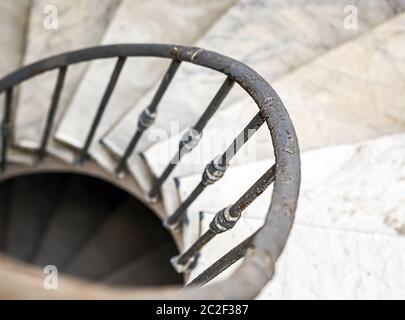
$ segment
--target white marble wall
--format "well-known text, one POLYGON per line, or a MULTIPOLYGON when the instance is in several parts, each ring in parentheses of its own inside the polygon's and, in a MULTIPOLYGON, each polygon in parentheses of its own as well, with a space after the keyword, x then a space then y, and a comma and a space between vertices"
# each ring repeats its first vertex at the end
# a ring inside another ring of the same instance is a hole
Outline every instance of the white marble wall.
MULTIPOLYGON (((345 18, 344 7, 352 1, 341 0, 337 1, 267 1, 248 0, 240 1, 233 7, 198 41, 197 46, 226 54, 249 64, 269 81, 273 81, 316 58, 331 49, 348 40, 393 17, 397 10, 385 1, 356 1, 357 6, 361 15, 359 19, 359 28, 355 30, 345 28, 343 23, 345 18)), ((183 129, 194 123, 216 92, 225 77, 210 70, 188 65, 182 66, 162 101, 155 127, 164 130, 170 135, 173 124, 183 129)), ((155 88, 136 104, 131 110, 104 139, 105 144, 116 154, 122 154, 136 127, 136 123, 141 110, 147 105, 156 89, 155 88)), ((130 161, 131 170, 140 184, 147 190, 149 183, 137 175, 146 169, 135 154, 130 161)), ((224 108, 238 101, 242 96, 242 91, 237 85, 224 103, 224 108)), ((138 148, 141 152, 153 145, 154 141, 143 139, 138 148)), ((244 124, 250 119, 246 118, 244 124)))
MULTIPOLYGON (((310 151, 302 155, 302 183, 295 224, 285 252, 277 265, 277 272, 274 280, 262 294, 261 298, 351 298, 402 298, 405 291, 405 279, 401 271, 405 266, 405 210, 402 204, 405 200, 405 155, 403 151, 405 146, 405 134, 398 134, 364 142, 360 144, 345 145, 310 151)), ((186 246, 191 244, 197 236, 206 230, 215 212, 235 201, 272 162, 267 161, 231 168, 224 178, 216 184, 210 187, 197 199, 188 212, 191 227, 186 229, 185 240, 186 246), (200 220, 199 214, 200 210, 205 212, 200 220)), ((222 234, 212 241, 203 249, 200 264, 191 274, 191 279, 220 257, 228 250, 249 236, 261 225, 269 207, 271 194, 271 187, 246 210, 237 226, 229 232, 222 234)), ((197 176, 180 179, 180 196, 183 200, 200 178, 197 176)), ((223 277, 233 271, 233 267, 223 277)))
MULTIPOLYGON (((25 65, 53 55, 96 45, 98 44, 108 24, 121 0, 105 0, 101 1, 95 0, 78 1, 62 0, 33 0, 33 5, 31 9, 31 16, 28 29, 26 49, 24 60, 25 65), (45 9, 54 6, 57 10, 57 17, 58 25, 56 29, 48 29, 44 27, 44 23, 49 22, 50 13, 45 9)), ((57 71, 41 75, 22 84, 19 99, 18 111, 16 118, 16 133, 15 140, 18 145, 27 148, 37 148, 41 140, 41 134, 45 125, 47 111, 49 110, 51 100, 56 81, 57 71)), ((64 111, 77 87, 88 64, 79 64, 69 68, 61 98, 55 124, 59 121, 64 111)), ((67 161, 73 159, 73 153, 64 147, 51 140, 49 146, 49 151, 60 156, 67 161)))
MULTIPOLYGON (((103 39, 102 44, 133 43, 177 43, 190 45, 204 33, 218 17, 232 4, 234 0, 217 1, 211 0, 200 1, 156 0, 151 1, 135 0, 124 0, 121 5, 103 39)), ((134 58, 127 61, 118 82, 105 113, 96 133, 94 141, 89 152, 100 164, 109 169, 113 169, 113 161, 100 143, 99 140, 122 115, 159 79, 170 61, 164 59, 150 58, 134 58)), ((95 114, 114 67, 116 58, 109 61, 96 61, 91 64, 58 129, 56 137, 60 140, 76 147, 81 147, 84 143, 95 114)))

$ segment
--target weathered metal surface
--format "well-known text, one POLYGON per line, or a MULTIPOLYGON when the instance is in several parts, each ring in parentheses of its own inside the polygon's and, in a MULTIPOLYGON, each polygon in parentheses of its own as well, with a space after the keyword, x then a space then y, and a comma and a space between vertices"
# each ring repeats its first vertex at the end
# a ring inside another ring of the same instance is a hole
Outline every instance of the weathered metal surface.
POLYGON ((178 228, 180 222, 181 222, 186 210, 205 189, 206 187, 222 178, 230 162, 237 152, 261 126, 265 120, 259 111, 256 115, 235 139, 223 154, 209 163, 206 167, 204 171, 200 182, 189 195, 180 205, 173 214, 168 217, 165 221, 165 225, 170 229, 174 229, 178 228))
POLYGON ((157 115, 157 109, 160 102, 164 94, 168 88, 178 69, 181 63, 181 61, 174 59, 170 65, 167 71, 160 84, 158 89, 153 98, 150 104, 141 114, 138 122, 138 126, 134 135, 127 147, 123 155, 119 160, 118 164, 115 170, 115 174, 119 175, 125 167, 128 159, 135 149, 137 144, 145 131, 153 124, 157 115))
POLYGON ((126 57, 119 57, 117 61, 109 82, 105 92, 103 96, 96 114, 87 137, 84 145, 82 149, 79 157, 78 162, 82 164, 86 159, 88 154, 88 150, 93 140, 95 133, 103 115, 112 94, 126 60, 126 57))
POLYGON ((179 143, 179 150, 172 160, 165 169, 161 176, 156 179, 149 194, 150 199, 156 198, 159 191, 162 185, 172 172, 185 154, 192 151, 199 141, 202 135, 205 126, 218 109, 234 85, 234 81, 229 78, 227 78, 223 83, 218 91, 211 101, 208 106, 192 128, 189 129, 184 135, 179 143))
POLYGON ((240 218, 243 211, 258 197, 267 189, 274 180, 276 172, 275 165, 273 165, 270 169, 257 180, 234 204, 219 211, 217 213, 210 224, 209 230, 204 233, 192 246, 183 253, 174 259, 174 265, 176 270, 180 270, 183 272, 187 271, 187 267, 191 265, 197 254, 202 248, 206 244, 210 241, 217 235, 232 229, 240 218))
POLYGON ((244 257, 256 233, 255 234, 246 239, 219 259, 200 274, 191 281, 186 287, 196 286, 200 286, 204 285, 212 280, 221 273, 227 269, 232 265, 244 257))
POLYGON ((44 132, 41 141, 40 149, 38 151, 38 159, 41 160, 43 159, 46 153, 46 148, 49 140, 52 127, 54 123, 54 120, 57 110, 66 75, 67 71, 67 66, 64 66, 59 69, 57 80, 52 98, 50 109, 48 113, 44 132))
MULTIPOLYGON (((87 155, 86 149, 92 141, 92 133, 100 120, 117 80, 125 59, 129 57, 159 57, 188 62, 215 70, 226 75, 230 81, 238 83, 253 99, 261 111, 250 123, 259 128, 265 119, 270 131, 277 163, 227 211, 227 217, 237 218, 244 209, 274 181, 271 206, 265 224, 252 240, 248 247, 246 257, 242 266, 228 279, 213 286, 196 290, 192 289, 181 292, 169 290, 161 293, 162 297, 169 293, 175 298, 199 298, 203 299, 224 298, 253 298, 274 274, 274 264, 285 246, 294 218, 300 183, 300 161, 298 144, 294 128, 282 101, 274 90, 260 75, 243 63, 217 53, 198 48, 170 45, 148 44, 127 44, 96 47, 70 52, 46 59, 22 68, 0 80, 0 93, 6 92, 6 106, 11 104, 11 93, 13 87, 30 78, 50 70, 64 68, 71 64, 97 59, 119 57, 117 64, 94 121, 85 146, 82 151, 82 160, 87 155)), ((215 236, 215 232, 209 230, 190 248, 188 256, 179 257, 176 262, 188 263, 198 250, 193 250, 202 246, 215 236)), ((3 149, 7 149, 7 136, 3 131, 3 149)), ((9 121, 6 113, 3 122, 3 128, 8 128, 9 121)), ((226 151, 237 151, 240 146, 234 144, 226 151)), ((247 141, 249 133, 243 131, 243 141, 247 141)), ((224 161, 229 160, 225 155, 224 161)))
POLYGON ((3 172, 6 167, 7 157, 7 153, 9 144, 12 133, 12 129, 11 116, 12 112, 13 94, 13 88, 11 87, 6 90, 4 101, 4 111, 1 129, 2 142, 1 147, 0 171, 3 172))

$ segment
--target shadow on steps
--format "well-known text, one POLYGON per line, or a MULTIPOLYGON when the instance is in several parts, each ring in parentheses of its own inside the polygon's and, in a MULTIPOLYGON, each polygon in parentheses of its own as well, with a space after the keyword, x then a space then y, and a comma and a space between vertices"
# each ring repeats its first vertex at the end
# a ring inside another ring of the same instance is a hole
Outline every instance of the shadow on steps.
POLYGON ((54 265, 62 272, 88 280, 106 282, 112 285, 157 285, 182 284, 182 277, 172 270, 169 259, 178 253, 174 241, 154 213, 139 201, 114 185, 96 178, 82 175, 63 173, 45 173, 17 177, 0 183, 0 248, 12 257, 41 266, 54 265))

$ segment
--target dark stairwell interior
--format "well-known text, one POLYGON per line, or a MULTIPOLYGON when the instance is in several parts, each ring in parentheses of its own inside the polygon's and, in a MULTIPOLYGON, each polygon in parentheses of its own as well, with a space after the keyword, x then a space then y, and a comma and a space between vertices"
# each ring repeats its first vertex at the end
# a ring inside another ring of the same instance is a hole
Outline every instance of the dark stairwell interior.
POLYGON ((182 277, 177 274, 170 265, 170 258, 177 254, 175 243, 154 213, 138 200, 114 185, 93 177, 69 173, 44 173, 16 177, 0 183, 0 248, 7 255, 39 266, 54 265, 61 272, 89 280, 115 285, 136 286, 150 286, 176 284, 182 284, 182 277))

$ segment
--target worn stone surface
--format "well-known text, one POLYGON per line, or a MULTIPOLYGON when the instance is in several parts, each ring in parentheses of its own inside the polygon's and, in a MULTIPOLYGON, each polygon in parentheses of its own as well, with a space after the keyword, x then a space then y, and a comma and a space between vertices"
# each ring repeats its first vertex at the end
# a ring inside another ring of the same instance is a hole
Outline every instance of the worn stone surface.
POLYGON ((403 274, 405 263, 405 238, 395 237, 379 234, 297 225, 293 230, 285 251, 277 265, 277 272, 273 281, 269 283, 259 296, 258 299, 403 299, 405 292, 405 278, 403 274))
MULTIPOLYGON (((296 221, 301 223, 329 227, 333 226, 341 228, 399 235, 404 234, 405 214, 404 208, 400 204, 405 201, 405 194, 401 191, 405 190, 405 156, 403 152, 405 145, 405 134, 391 135, 357 144, 343 145, 314 150, 306 152, 302 155, 302 181, 296 221)), ((272 165, 273 159, 239 166, 230 167, 224 177, 213 185, 207 188, 204 192, 191 206, 189 212, 195 212, 204 211, 215 212, 231 204, 272 165), (221 197, 215 196, 221 192, 221 197)), ((256 218, 266 213, 270 203, 271 187, 246 210, 246 216, 256 218)), ((179 178, 179 190, 180 198, 184 199, 200 179, 199 175, 179 178)))
MULTIPOLYGON (((296 224, 293 229, 286 247, 276 266, 276 274, 259 295, 257 299, 402 299, 405 293, 405 279, 402 271, 405 264, 405 238, 375 233, 361 232, 336 228, 326 228, 315 226, 296 224)), ((244 234, 249 234, 258 227, 257 219, 248 219, 238 231, 244 234)), ((208 266, 203 261, 210 256, 208 249, 202 253, 200 260, 202 262, 192 273, 192 278, 208 266)), ((223 253, 233 244, 237 244, 236 238, 229 235, 224 240, 228 247, 223 244, 218 244, 223 253)), ((227 277, 240 265, 240 261, 212 281, 216 282, 227 277)))
MULTIPOLYGON (((196 1, 183 1, 173 0, 167 1, 155 0, 151 1, 133 0, 124 0, 120 7, 102 42, 103 44, 132 43, 168 43, 193 44, 234 1, 235 0, 217 1, 212 0, 196 1)), ((89 153, 104 167, 111 170, 114 164, 110 156, 98 141, 110 128, 162 75, 169 62, 165 59, 143 58, 134 58, 127 61, 118 82, 102 120, 99 126, 89 153)), ((84 143, 89 130, 83 130, 90 127, 102 96, 110 78, 116 59, 108 61, 98 61, 91 64, 57 131, 57 139, 76 147, 81 147, 84 143)))
POLYGON ((0 4, 0 21, 1 25, 0 42, 0 47, 2 54, 2 58, 0 61, 0 78, 13 71, 21 65, 22 56, 24 49, 26 25, 29 11, 29 0, 18 0, 14 1, 2 1, 0 4))
MULTIPOLYGON (((302 155, 302 183, 295 224, 285 252, 277 266, 277 273, 275 279, 263 293, 261 298, 390 298, 398 298, 405 291, 405 280, 400 271, 405 265, 404 257, 405 243, 404 233, 405 213, 403 204, 405 200, 405 157, 403 152, 405 145, 405 134, 399 134, 368 141, 360 144, 345 145, 310 151, 302 155)), ((259 171, 264 171, 270 163, 265 161, 232 168, 223 179, 208 189, 190 208, 188 215, 191 224, 185 235, 186 248, 200 234, 206 230, 216 211, 234 202, 257 177, 259 171), (216 196, 221 192, 221 197, 216 196)), ((234 229, 217 237, 203 249, 199 264, 191 275, 191 279, 230 249, 250 235, 262 225, 270 203, 271 187, 246 210, 238 224, 234 229)), ((198 179, 198 176, 180 179, 180 197, 184 198, 198 179)), ((221 277, 226 277, 235 267, 221 277)))
MULTIPOLYGON (((2 1, 0 4, 0 23, 1 27, 0 38, 0 49, 2 57, 0 60, 0 78, 17 69, 21 64, 24 51, 25 38, 27 23, 29 15, 30 1, 28 0, 18 0, 14 1, 2 1)), ((13 162, 22 163, 31 163, 31 156, 13 148, 8 152, 8 160, 13 162)), ((0 95, 0 119, 3 119, 4 104, 3 106, 4 95, 0 95)))
MULTIPOLYGON (((358 29, 345 29, 344 24, 344 7, 353 1, 255 1, 249 0, 238 2, 215 24, 205 36, 198 41, 197 46, 220 52, 249 64, 267 80, 272 82, 296 68, 311 61, 320 55, 391 17, 402 9, 398 6, 393 7, 385 1, 356 1, 360 14, 358 29)), ((156 142, 152 137, 157 135, 161 141, 173 134, 172 127, 186 128, 196 121, 218 89, 224 77, 210 70, 188 65, 181 67, 172 84, 162 101, 155 128, 164 129, 166 136, 159 130, 151 135, 149 139, 145 138, 138 146, 138 151, 143 151, 156 142)), ((156 88, 154 88, 123 118, 104 140, 113 152, 121 155, 134 131, 140 112, 149 102, 156 88)), ((146 169, 135 155, 130 161, 130 166, 138 181, 145 188, 149 188, 149 181, 144 181, 136 174, 146 169)), ((231 105, 244 96, 242 91, 237 85, 224 103, 224 107, 231 105)))
MULTIPOLYGON (((25 65, 53 55, 96 45, 98 44, 116 8, 120 4, 120 0, 111 0, 99 1, 95 0, 81 1, 57 0, 34 0, 31 10, 31 16, 29 25, 24 63, 25 65), (56 9, 58 25, 56 29, 45 29, 45 24, 50 22, 50 10, 56 9)), ((19 102, 16 120, 16 130, 15 141, 20 146, 32 149, 39 146, 54 88, 56 83, 57 71, 43 74, 22 84, 19 98, 19 102)), ((59 111, 56 117, 55 124, 59 121, 75 90, 88 64, 79 64, 69 68, 68 71, 59 106, 59 111)), ((48 147, 50 152, 66 160, 73 160, 73 155, 72 151, 56 143, 52 138, 48 147)))

